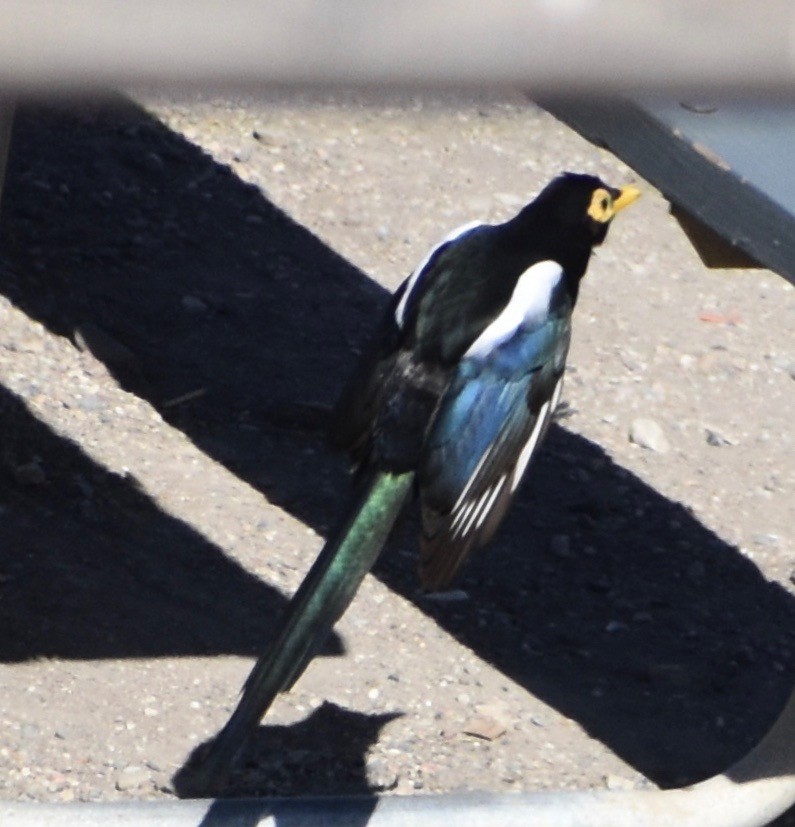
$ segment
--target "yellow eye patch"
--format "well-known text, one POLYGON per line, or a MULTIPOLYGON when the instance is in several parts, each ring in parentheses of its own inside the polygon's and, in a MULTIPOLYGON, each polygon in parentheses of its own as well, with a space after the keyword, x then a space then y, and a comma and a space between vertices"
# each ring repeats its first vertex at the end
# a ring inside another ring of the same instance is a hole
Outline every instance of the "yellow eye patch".
POLYGON ((612 196, 605 188, 598 188, 593 193, 589 207, 587 211, 589 216, 596 221, 601 223, 605 223, 611 220, 614 216, 616 212, 612 196))
POLYGON ((597 188, 594 192, 587 212, 590 217, 599 223, 607 223, 621 210, 638 199, 642 193, 636 186, 628 185, 620 189, 618 197, 614 199, 610 192, 604 188, 597 188))

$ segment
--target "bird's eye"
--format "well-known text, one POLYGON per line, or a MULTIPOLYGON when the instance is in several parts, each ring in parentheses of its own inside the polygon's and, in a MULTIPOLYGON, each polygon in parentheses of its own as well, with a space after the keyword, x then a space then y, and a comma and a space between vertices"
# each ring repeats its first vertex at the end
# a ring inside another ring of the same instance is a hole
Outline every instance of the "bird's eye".
POLYGON ((593 192, 587 212, 591 219, 601 224, 605 224, 611 220, 615 213, 613 200, 610 193, 604 188, 598 188, 593 192))

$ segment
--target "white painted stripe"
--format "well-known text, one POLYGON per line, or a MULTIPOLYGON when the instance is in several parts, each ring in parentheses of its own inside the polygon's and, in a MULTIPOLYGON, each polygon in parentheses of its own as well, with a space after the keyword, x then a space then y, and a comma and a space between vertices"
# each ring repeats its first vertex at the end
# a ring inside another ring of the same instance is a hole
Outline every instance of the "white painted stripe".
POLYGON ((549 400, 542 405, 537 420, 527 442, 521 452, 517 461, 511 483, 511 492, 515 491, 525 471, 537 443, 550 407, 550 402, 549 400))
POLYGON ((405 290, 395 312, 395 319, 399 327, 403 327, 405 311, 410 297, 421 278, 430 261, 439 248, 455 240, 476 227, 482 226, 482 222, 474 221, 458 227, 446 236, 431 249, 413 272, 408 279, 405 290))
POLYGON ((508 303, 496 319, 486 328, 465 353, 465 357, 476 357, 483 358, 511 337, 522 323, 533 318, 542 316, 548 311, 552 294, 563 275, 563 268, 556 261, 544 260, 533 265, 520 276, 508 303))

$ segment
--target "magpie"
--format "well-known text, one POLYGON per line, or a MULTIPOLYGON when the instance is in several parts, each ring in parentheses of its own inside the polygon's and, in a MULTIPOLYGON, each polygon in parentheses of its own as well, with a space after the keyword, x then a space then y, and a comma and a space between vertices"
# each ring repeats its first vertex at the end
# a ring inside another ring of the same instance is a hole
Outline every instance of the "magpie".
POLYGON ((493 537, 515 495, 531 459, 543 439, 560 398, 571 333, 572 312, 593 249, 604 241, 613 217, 641 195, 636 187, 613 188, 591 175, 565 173, 554 179, 516 216, 501 224, 470 223, 457 229, 437 244, 396 292, 374 337, 336 406, 330 431, 332 445, 349 452, 357 471, 357 492, 352 507, 333 533, 288 606, 280 630, 246 681, 239 704, 228 723, 196 762, 193 776, 209 785, 220 784, 275 697, 295 682, 346 608, 377 557, 410 493, 417 495, 421 511, 420 581, 425 589, 439 589, 447 585, 472 552, 493 537))

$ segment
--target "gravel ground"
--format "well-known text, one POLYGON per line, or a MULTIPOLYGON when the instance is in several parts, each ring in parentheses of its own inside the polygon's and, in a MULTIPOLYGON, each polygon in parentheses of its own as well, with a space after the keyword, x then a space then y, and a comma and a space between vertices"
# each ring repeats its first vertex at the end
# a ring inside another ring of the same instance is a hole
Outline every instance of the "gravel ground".
MULTIPOLYGON (((187 756, 226 720, 251 662, 347 498, 346 463, 325 448, 322 422, 387 296, 442 234, 469 219, 505 219, 561 169, 592 172, 619 186, 638 177, 517 95, 446 96, 169 94, 138 90, 127 99, 24 106, 18 117, 0 230, 0 711, 0 797, 10 800, 72 801, 175 796, 187 756)), ((577 312, 564 410, 501 533, 447 593, 432 599, 417 592, 415 514, 409 513, 320 659, 276 704, 228 794, 284 794, 664 787, 692 782, 719 771, 747 751, 771 723, 792 688, 795 666, 793 402, 795 398, 794 288, 767 271, 706 271, 654 188, 640 181, 647 195, 619 219, 589 270, 577 312)))

